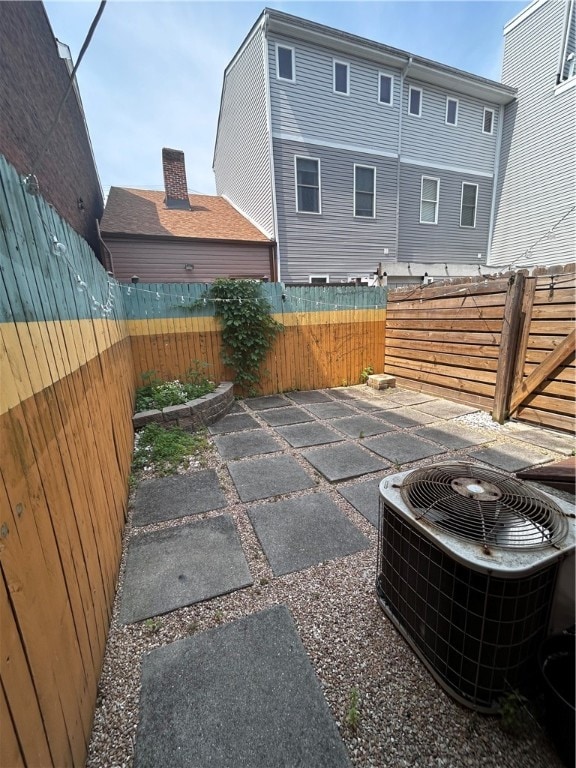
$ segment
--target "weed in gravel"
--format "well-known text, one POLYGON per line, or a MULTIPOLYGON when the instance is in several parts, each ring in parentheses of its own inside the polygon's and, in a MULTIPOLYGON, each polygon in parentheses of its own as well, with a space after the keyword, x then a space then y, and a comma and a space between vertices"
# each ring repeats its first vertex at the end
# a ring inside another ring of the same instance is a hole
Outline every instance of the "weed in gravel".
POLYGON ((346 724, 350 727, 352 731, 356 731, 360 722, 359 701, 359 692, 357 688, 353 687, 350 692, 349 707, 346 716, 346 724))
POLYGON ((527 707, 528 699, 519 693, 515 689, 499 700, 500 710, 500 721, 499 723, 501 730, 513 736, 518 736, 523 734, 530 726, 531 717, 527 707))
POLYGON ((174 427, 166 429, 152 421, 136 434, 132 468, 134 473, 149 469, 162 476, 173 474, 181 467, 185 465, 190 457, 201 457, 210 448, 205 432, 188 433, 178 427, 174 427))
POLYGON ((150 618, 145 620, 143 625, 147 631, 153 634, 157 633, 161 627, 161 622, 162 621, 150 618))

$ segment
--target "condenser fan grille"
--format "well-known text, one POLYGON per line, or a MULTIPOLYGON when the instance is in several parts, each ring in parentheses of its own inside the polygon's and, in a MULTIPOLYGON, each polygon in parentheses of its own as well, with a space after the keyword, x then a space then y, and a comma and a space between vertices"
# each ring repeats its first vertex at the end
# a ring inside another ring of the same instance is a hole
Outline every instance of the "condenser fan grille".
POLYGON ((515 479, 501 473, 470 464, 444 464, 413 471, 403 482, 400 490, 405 503, 418 519, 425 520, 435 527, 460 538, 482 544, 486 548, 495 547, 511 549, 537 549, 560 543, 567 536, 568 526, 564 513, 553 501, 534 489, 515 479))

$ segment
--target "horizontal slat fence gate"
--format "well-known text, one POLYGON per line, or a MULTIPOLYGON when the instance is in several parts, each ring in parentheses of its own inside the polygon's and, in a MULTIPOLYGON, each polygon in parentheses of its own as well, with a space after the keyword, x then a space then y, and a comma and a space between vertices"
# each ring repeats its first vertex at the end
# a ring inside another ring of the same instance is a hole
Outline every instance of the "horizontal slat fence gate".
POLYGON ((535 271, 534 275, 517 278, 514 274, 400 289, 390 292, 387 307, 385 372, 396 376, 399 383, 407 387, 482 408, 499 418, 498 413, 551 428, 574 432, 576 371, 571 338, 575 317, 575 284, 574 265, 535 271), (540 365, 557 349, 566 351, 559 362, 532 391, 524 393, 540 365), (510 338, 510 319, 519 319, 517 334, 510 338))
POLYGON ((15 170, 0 155, 0 448, 0 550, 1 678, 0 766, 80 766, 84 764, 119 568, 132 446, 133 378, 130 347, 119 291, 101 268, 87 244, 39 197, 29 196, 15 170))
MULTIPOLYGON (((327 286, 293 287, 280 284, 262 284, 263 295, 270 303, 274 317, 283 327, 262 365, 260 393, 265 394, 299 389, 304 390, 358 383, 363 370, 370 367, 379 372, 383 371, 387 289, 352 286, 327 286)), ((233 379, 233 372, 223 366, 221 358, 221 324, 215 313, 216 304, 209 296, 209 285, 186 283, 182 284, 152 284, 122 285, 131 341, 136 385, 142 384, 142 374, 152 370, 163 378, 180 378, 197 361, 208 362, 208 375, 216 381, 233 379)))

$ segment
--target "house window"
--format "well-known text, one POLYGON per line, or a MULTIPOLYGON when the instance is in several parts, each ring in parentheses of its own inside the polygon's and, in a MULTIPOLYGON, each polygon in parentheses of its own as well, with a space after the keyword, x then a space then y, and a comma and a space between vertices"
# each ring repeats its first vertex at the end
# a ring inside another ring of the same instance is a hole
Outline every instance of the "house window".
POLYGON ((329 284, 329 275, 314 275, 310 274, 309 277, 309 284, 329 284))
POLYGON ((333 64, 333 86, 334 92, 345 95, 349 95, 349 64, 344 62, 334 61, 333 64))
POLYGON ((393 101, 393 83, 394 81, 393 76, 387 74, 381 73, 379 75, 379 102, 386 105, 392 105, 393 101))
POLYGON ((420 223, 431 224, 437 224, 438 220, 438 212, 439 190, 440 183, 439 179, 426 176, 422 176, 421 183, 420 223))
POLYGON ((277 78, 283 80, 294 82, 295 80, 294 55, 294 49, 290 47, 281 45, 277 45, 276 49, 277 67, 277 78))
POLYGON ((422 89, 410 86, 409 90, 408 105, 408 113, 411 115, 421 117, 422 97, 422 89))
POLYGON ((320 213, 320 160, 306 157, 295 157, 296 179, 296 208, 297 212, 312 213, 320 213))
POLYGON ((494 110, 488 108, 484 108, 483 117, 483 126, 482 133, 491 135, 493 133, 494 121, 494 110))
POLYGON ((458 100, 451 98, 447 98, 446 103, 446 112, 445 121, 447 125, 457 126, 458 118, 458 110, 459 104, 458 100))
POLYGON ((476 225, 476 214, 478 191, 478 184, 464 183, 462 184, 461 205, 460 226, 474 228, 476 225))
POLYGON ((354 165, 354 216, 358 217, 375 218, 375 191, 376 169, 370 166, 354 165))

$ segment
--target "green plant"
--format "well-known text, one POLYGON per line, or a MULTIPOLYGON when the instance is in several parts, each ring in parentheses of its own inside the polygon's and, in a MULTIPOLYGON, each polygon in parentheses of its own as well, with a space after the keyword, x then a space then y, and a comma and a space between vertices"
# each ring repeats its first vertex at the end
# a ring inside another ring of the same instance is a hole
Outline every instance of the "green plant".
POLYGON ((221 623, 223 621, 224 615, 222 611, 218 609, 217 611, 216 609, 214 616, 215 620, 217 623, 221 623))
POLYGON ((261 284, 257 281, 219 278, 208 288, 208 295, 215 300, 215 313, 222 323, 223 362, 234 370, 235 381, 247 394, 256 394, 260 383, 260 367, 276 336, 284 328, 272 316, 272 307, 262 292, 261 284))
POLYGON ((150 618, 144 621, 144 626, 149 633, 154 633, 158 632, 161 627, 161 621, 150 618))
POLYGON ((516 736, 520 735, 528 729, 531 717, 527 707, 528 699, 522 695, 517 690, 513 690, 499 700, 500 710, 500 728, 507 733, 516 736))
POLYGON ((136 393, 135 408, 137 412, 152 409, 161 409, 169 406, 182 404, 215 390, 215 384, 204 375, 208 364, 195 360, 186 373, 183 380, 164 381, 160 379, 155 371, 148 371, 142 374, 143 386, 137 389, 136 393))
POLYGON ((210 448, 205 432, 188 433, 178 427, 165 428, 154 422, 146 424, 136 435, 132 466, 133 472, 141 471, 148 467, 153 469, 158 475, 167 475, 175 473, 178 468, 184 465, 189 457, 200 456, 210 448))
POLYGON ((350 697, 348 710, 346 716, 346 724, 354 731, 356 730, 360 722, 359 701, 359 690, 355 687, 350 690, 350 697))
POLYGON ((365 383, 367 382, 369 376, 373 374, 374 370, 372 366, 370 365, 366 365, 362 370, 360 374, 360 383, 364 384, 365 383))

